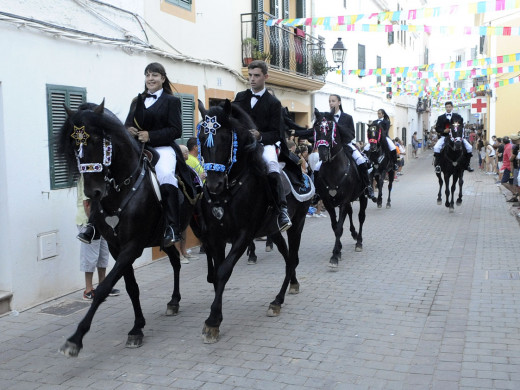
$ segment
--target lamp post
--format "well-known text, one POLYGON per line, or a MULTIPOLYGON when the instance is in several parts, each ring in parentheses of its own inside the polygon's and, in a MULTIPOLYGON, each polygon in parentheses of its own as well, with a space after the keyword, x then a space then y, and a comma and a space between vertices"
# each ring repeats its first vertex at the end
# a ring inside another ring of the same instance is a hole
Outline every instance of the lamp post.
POLYGON ((341 39, 343 38, 338 38, 338 40, 334 45, 331 50, 332 50, 333 58, 334 62, 338 65, 338 69, 341 65, 342 82, 344 81, 343 66, 346 55, 347 50, 344 45, 341 39))

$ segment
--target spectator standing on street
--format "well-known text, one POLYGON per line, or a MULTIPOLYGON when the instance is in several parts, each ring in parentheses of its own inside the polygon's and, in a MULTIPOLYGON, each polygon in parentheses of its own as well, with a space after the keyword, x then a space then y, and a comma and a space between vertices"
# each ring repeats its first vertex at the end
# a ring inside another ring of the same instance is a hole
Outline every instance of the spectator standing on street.
MULTIPOLYGON (((96 291, 93 286, 93 279, 94 271, 97 269, 99 284, 105 279, 109 258, 109 253, 107 241, 101 236, 99 238, 95 237, 90 244, 83 242, 80 243, 80 271, 85 273, 85 288, 83 295, 83 300, 92 300, 96 291)), ((77 206, 76 223, 80 231, 87 225, 90 212, 90 199, 85 196, 84 191, 84 185, 82 174, 77 184, 77 206)), ((120 290, 113 288, 108 296, 116 296, 120 294, 120 290)))
POLYGON ((486 156, 486 174, 494 174, 495 168, 495 150, 491 144, 490 144, 487 140, 485 144, 486 156))
POLYGON ((418 146, 419 143, 417 137, 417 132, 414 132, 412 136, 412 155, 414 158, 418 158, 417 154, 418 146))
POLYGON ((514 193, 513 186, 512 170, 511 161, 512 149, 512 145, 508 136, 503 137, 504 148, 502 170, 502 175, 501 184, 507 189, 513 193, 513 198, 509 199, 510 202, 514 197, 515 191, 514 193))

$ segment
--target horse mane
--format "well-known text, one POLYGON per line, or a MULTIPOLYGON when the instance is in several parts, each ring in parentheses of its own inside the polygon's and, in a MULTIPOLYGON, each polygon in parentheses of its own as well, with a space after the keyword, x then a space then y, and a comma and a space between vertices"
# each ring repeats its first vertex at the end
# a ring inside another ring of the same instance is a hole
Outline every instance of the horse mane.
POLYGON ((87 102, 80 105, 77 111, 67 116, 67 117, 59 132, 55 136, 54 142, 57 146, 57 152, 65 158, 67 170, 69 174, 77 174, 78 170, 76 155, 77 146, 71 136, 74 130, 74 125, 88 125, 88 132, 92 134, 96 134, 100 136, 108 135, 112 137, 126 137, 126 141, 137 151, 139 151, 139 147, 138 143, 128 132, 118 117, 105 107, 100 115, 93 110, 99 106, 96 104, 87 102))

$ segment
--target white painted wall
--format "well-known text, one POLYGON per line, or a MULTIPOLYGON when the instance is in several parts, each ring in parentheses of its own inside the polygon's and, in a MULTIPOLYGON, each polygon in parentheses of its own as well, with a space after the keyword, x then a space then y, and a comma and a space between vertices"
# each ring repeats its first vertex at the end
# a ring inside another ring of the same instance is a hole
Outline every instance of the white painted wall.
MULTIPOLYGON (((0 180, 0 219, 3 223, 0 238, 0 290, 13 291, 12 309, 20 310, 57 296, 82 288, 84 284, 84 275, 79 270, 79 242, 75 237, 76 189, 50 190, 48 125, 46 85, 53 84, 87 88, 87 101, 98 103, 104 98, 106 107, 115 113, 124 122, 131 101, 144 87, 144 68, 148 63, 156 61, 163 63, 172 82, 199 86, 199 97, 204 99, 204 87, 237 90, 244 89, 244 83, 227 70, 216 67, 202 66, 187 62, 177 62, 158 56, 126 51, 110 46, 58 37, 26 27, 19 28, 9 23, 0 23, 0 49, 5 55, 0 63, 0 180), (58 255, 48 260, 38 261, 38 234, 57 231, 58 255)), ((120 31, 78 10, 78 3, 62 0, 51 2, 8 0, 10 12, 58 24, 63 20, 75 28, 120 38, 120 31)), ((240 38, 235 39, 227 50, 227 42, 210 33, 216 23, 207 23, 199 34, 195 34, 196 28, 192 26, 190 35, 177 35, 177 43, 184 43, 186 50, 200 58, 210 58, 199 47, 209 47, 216 53, 223 46, 222 59, 227 59, 230 64, 240 64, 240 38), (197 44, 189 43, 193 37, 197 44)), ((213 1, 201 0, 196 3, 207 17, 216 9, 213 1)), ((140 5, 159 7, 156 3, 133 0, 127 4, 132 11, 140 12, 140 5)), ((151 250, 147 249, 135 265, 151 262, 151 250)), ((131 21, 112 19, 130 29, 136 27, 131 21)), ((171 32, 172 40, 178 30, 176 25, 171 32)), ((126 6, 127 2, 113 1, 116 5, 126 6)), ((234 15, 235 25, 240 23, 240 16, 234 15)), ((139 37, 139 29, 129 31, 139 37)))

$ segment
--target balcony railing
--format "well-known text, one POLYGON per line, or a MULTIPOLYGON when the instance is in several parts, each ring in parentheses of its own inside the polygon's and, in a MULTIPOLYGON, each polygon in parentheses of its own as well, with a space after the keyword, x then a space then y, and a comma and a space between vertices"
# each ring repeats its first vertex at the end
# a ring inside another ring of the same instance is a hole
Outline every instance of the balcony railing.
POLYGON ((266 26, 266 21, 275 17, 267 13, 253 13, 241 14, 242 61, 245 68, 252 60, 261 59, 269 63, 272 68, 307 77, 324 79, 326 71, 326 65, 324 51, 325 41, 307 34, 300 28, 281 26, 266 26))

